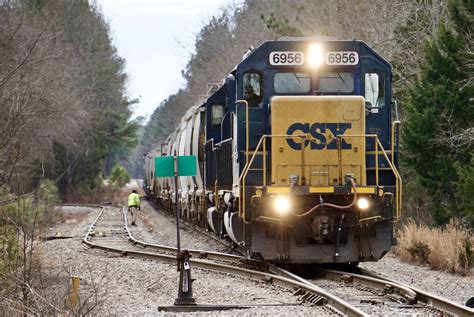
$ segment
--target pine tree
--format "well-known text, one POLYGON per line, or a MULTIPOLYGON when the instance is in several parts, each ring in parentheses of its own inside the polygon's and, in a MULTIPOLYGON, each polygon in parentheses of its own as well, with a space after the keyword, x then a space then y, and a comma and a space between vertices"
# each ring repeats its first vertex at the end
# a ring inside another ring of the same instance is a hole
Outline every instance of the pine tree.
POLYGON ((429 42, 426 48, 424 61, 420 66, 421 72, 420 77, 417 81, 409 90, 406 108, 407 116, 403 137, 405 152, 405 162, 417 174, 417 178, 432 196, 434 207, 432 213, 435 220, 438 224, 446 223, 450 217, 459 216, 461 211, 456 201, 456 183, 459 179, 457 165, 464 166, 470 164, 470 148, 453 146, 448 141, 451 137, 472 126, 474 119, 474 109, 472 101, 472 87, 468 84, 472 76, 466 62, 468 49, 472 42, 472 19, 471 14, 468 10, 473 5, 471 0, 450 0, 448 4, 449 13, 447 22, 440 24, 435 38, 429 42))

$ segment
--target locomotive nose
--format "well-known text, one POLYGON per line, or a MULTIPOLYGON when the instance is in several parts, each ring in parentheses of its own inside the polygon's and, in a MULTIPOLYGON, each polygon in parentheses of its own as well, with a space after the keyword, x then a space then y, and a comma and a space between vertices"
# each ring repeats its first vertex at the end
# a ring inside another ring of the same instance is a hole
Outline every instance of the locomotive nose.
POLYGON ((365 185, 365 139, 361 136, 365 134, 365 105, 364 98, 360 96, 278 96, 273 98, 271 102, 272 114, 272 135, 279 135, 288 137, 272 138, 272 184, 288 186, 291 174, 299 175, 301 180, 305 180, 309 186, 322 186, 343 185, 343 175, 353 174, 358 181, 358 185, 365 185))

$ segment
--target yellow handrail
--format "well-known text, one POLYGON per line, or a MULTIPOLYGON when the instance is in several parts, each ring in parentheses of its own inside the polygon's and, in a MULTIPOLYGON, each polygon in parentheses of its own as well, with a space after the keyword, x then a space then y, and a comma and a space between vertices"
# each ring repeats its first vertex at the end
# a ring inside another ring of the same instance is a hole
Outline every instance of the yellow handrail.
MULTIPOLYGON (((379 171, 378 150, 378 142, 375 142, 375 162, 376 170, 375 168, 376 178, 376 185, 378 188, 379 184, 379 171)), ((378 137, 376 137, 377 139, 378 141, 378 137)))
MULTIPOLYGON (((385 150, 384 150, 380 141, 377 136, 377 138, 376 139, 380 146, 383 150, 383 154, 396 178, 396 193, 397 197, 396 216, 396 221, 398 221, 401 215, 402 197, 402 180, 400 175, 398 171, 394 165, 389 159, 387 154, 385 150)), ((378 165, 377 168, 378 170, 378 165)))
POLYGON ((394 160, 395 142, 395 128, 396 126, 401 124, 401 121, 397 121, 399 120, 392 122, 391 141, 391 155, 392 163, 395 164, 394 160))
MULTIPOLYGON (((263 168, 262 173, 263 181, 263 185, 266 186, 266 146, 265 139, 270 138, 298 138, 302 139, 302 146, 309 137, 309 141, 317 140, 306 134, 300 135, 262 135, 251 157, 250 162, 248 159, 239 178, 239 184, 242 195, 242 199, 239 199, 239 215, 246 224, 251 223, 246 221, 246 213, 245 198, 245 180, 259 150, 263 142, 263 168)), ((378 160, 379 150, 383 154, 396 178, 396 194, 397 196, 395 209, 396 211, 395 222, 399 219, 401 214, 402 192, 402 180, 400 175, 393 162, 389 158, 386 151, 380 141, 377 134, 357 134, 353 135, 340 135, 336 136, 342 139, 347 138, 363 137, 364 138, 374 138, 375 142, 375 150, 376 186, 379 187, 379 158, 378 160)), ((302 154, 302 167, 304 172, 304 154, 302 154)), ((342 161, 338 163, 342 166, 342 161)), ((301 177, 305 177, 303 173, 301 177)))
POLYGON ((266 187, 266 143, 264 139, 263 144, 263 186, 266 187))
MULTIPOLYGON (((247 100, 237 100, 235 104, 243 103, 245 107, 245 113, 246 121, 245 119, 246 129, 246 154, 245 152, 246 158, 246 166, 248 165, 249 159, 248 161, 249 155, 249 114, 248 110, 249 106, 247 100)), ((242 200, 245 201, 245 180, 244 178, 242 186, 244 189, 242 193, 242 200)), ((241 200, 239 196, 239 198, 239 214, 241 209, 240 210, 241 200)), ((244 215, 243 219, 244 223, 248 223, 245 218, 245 212, 244 215)), ((239 179, 239 185, 240 183, 240 177, 239 179)))
MULTIPOLYGON (((291 137, 307 138, 307 135, 262 135, 249 162, 248 160, 245 165, 239 178, 239 184, 240 188, 242 195, 242 199, 239 199, 239 216, 243 219, 244 223, 251 223, 246 221, 246 211, 245 202, 243 205, 241 201, 245 201, 245 179, 252 164, 262 144, 266 138, 279 137, 289 138, 291 137)), ((264 163, 266 159, 266 154, 264 151, 263 156, 264 163)), ((264 168, 262 172, 264 178, 266 177, 265 172, 266 172, 264 168)))
POLYGON ((376 152, 375 150, 376 160, 376 185, 379 186, 378 177, 378 172, 379 168, 378 163, 378 147, 382 148, 381 149, 381 153, 383 154, 396 178, 396 193, 397 197, 396 204, 396 217, 395 222, 399 219, 401 215, 402 193, 402 180, 400 175, 398 171, 392 162, 389 158, 379 139, 377 134, 357 134, 353 135, 340 135, 341 138, 361 137, 368 138, 374 138, 375 142, 376 152))

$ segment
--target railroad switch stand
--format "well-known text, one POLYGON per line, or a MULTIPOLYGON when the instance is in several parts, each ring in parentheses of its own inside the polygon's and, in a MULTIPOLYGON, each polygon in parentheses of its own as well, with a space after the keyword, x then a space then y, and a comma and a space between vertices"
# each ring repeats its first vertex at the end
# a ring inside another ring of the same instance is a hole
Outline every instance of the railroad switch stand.
POLYGON ((177 253, 178 265, 178 270, 180 271, 179 284, 178 296, 175 301, 173 305, 196 305, 196 301, 193 297, 192 286, 193 281, 194 281, 191 277, 191 267, 189 259, 190 257, 188 250, 183 250, 185 251, 177 253))

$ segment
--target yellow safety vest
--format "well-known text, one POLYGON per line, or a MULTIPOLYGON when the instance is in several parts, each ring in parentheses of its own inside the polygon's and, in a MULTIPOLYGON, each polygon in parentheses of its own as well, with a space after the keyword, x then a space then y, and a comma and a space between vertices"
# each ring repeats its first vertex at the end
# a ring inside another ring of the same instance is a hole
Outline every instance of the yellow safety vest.
POLYGON ((128 198, 128 207, 135 206, 140 206, 140 199, 138 194, 136 193, 131 193, 128 198))

